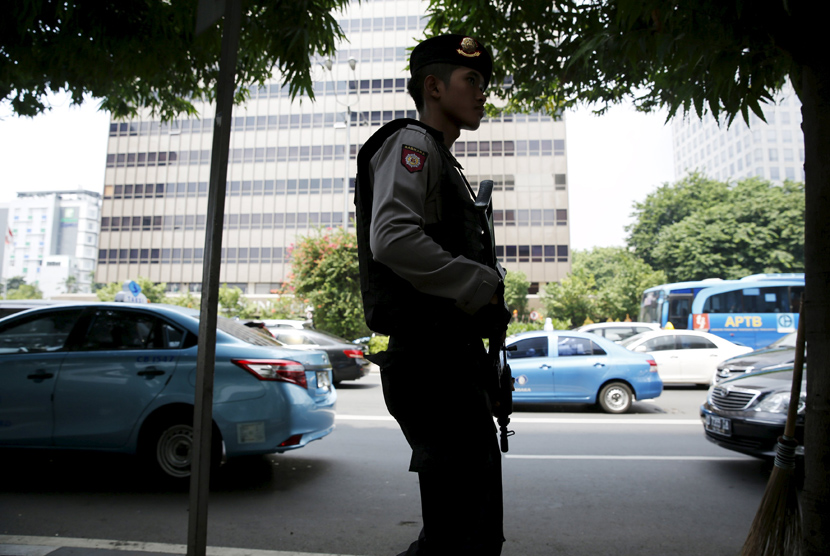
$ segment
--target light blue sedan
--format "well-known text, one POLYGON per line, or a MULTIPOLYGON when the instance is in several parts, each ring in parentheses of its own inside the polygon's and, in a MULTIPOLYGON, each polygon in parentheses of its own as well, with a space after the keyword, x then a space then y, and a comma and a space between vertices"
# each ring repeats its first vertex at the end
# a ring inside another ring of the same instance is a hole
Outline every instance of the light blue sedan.
POLYGON ((626 413, 634 401, 658 397, 662 392, 663 385, 657 371, 657 365, 653 358, 646 354, 632 352, 606 339, 593 334, 573 331, 531 331, 508 337, 506 342, 509 348, 507 355, 515 382, 514 403, 564 403, 599 404, 607 413, 626 413))
MULTIPOLYGON (((190 475, 199 316, 198 311, 173 306, 109 303, 59 305, 22 312, 0 320, 0 447, 94 450, 138 454, 162 477, 184 479, 190 475)), ((332 432, 334 425, 336 393, 332 385, 331 365, 324 352, 290 350, 242 325, 220 316, 217 333, 213 414, 213 462, 216 466, 225 457, 275 453, 299 448, 332 432)))

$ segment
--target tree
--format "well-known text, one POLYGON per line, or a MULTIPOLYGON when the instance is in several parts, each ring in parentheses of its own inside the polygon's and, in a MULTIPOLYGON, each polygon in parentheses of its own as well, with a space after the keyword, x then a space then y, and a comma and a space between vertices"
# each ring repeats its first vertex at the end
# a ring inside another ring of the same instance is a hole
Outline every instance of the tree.
POLYGON ((30 285, 24 283, 13 289, 9 288, 6 298, 9 299, 42 299, 43 295, 41 290, 35 285, 30 285))
POLYGON ((6 287, 8 291, 20 288, 20 286, 26 284, 25 278, 22 276, 15 276, 6 280, 6 287))
MULTIPOLYGON (((101 99, 101 108, 118 118, 134 116, 139 108, 147 107, 167 121, 181 113, 196 114, 191 99, 213 99, 218 75, 221 35, 221 24, 217 22, 199 36, 194 36, 198 0, 127 2, 97 2, 32 0, 11 2, 6 8, 0 27, 0 99, 7 100, 18 115, 33 116, 47 109, 44 95, 66 89, 75 104, 82 104, 85 94, 101 99)), ((243 19, 236 75, 236 102, 244 100, 248 86, 269 80, 275 69, 280 72, 292 95, 303 93, 313 97, 310 69, 313 55, 334 56, 336 39, 343 37, 333 13, 346 5, 349 0, 309 0, 301 3, 270 0, 256 2, 243 0, 243 19)))
POLYGON ((632 248, 637 256, 650 266, 655 267, 653 252, 657 245, 657 239, 661 231, 670 226, 681 221, 699 210, 715 206, 725 201, 729 193, 728 184, 708 179, 702 174, 694 172, 671 184, 666 182, 656 190, 648 195, 644 201, 634 203, 634 210, 632 214, 634 221, 625 228, 629 235, 627 242, 628 247, 632 248))
POLYGON ((229 288, 227 284, 223 284, 219 289, 219 302, 220 314, 226 317, 231 318, 251 319, 255 317, 258 311, 256 306, 244 298, 242 290, 235 286, 229 288))
POLYGON ((804 189, 801 183, 786 182, 782 187, 753 178, 740 182, 730 189, 728 197, 724 202, 698 211, 659 232, 656 248, 652 252, 655 267, 664 269, 670 281, 693 280, 714 277, 734 279, 757 273, 804 272, 804 189))
POLYGON ((653 269, 627 249, 619 247, 608 247, 582 251, 575 251, 573 255, 573 270, 583 270, 594 277, 595 287, 594 319, 598 321, 608 320, 621 321, 627 318, 637 318, 641 297, 645 289, 667 282, 665 273, 653 269))
POLYGON ((516 311, 518 318, 521 319, 527 316, 527 306, 528 302, 527 297, 530 284, 525 273, 518 271, 508 271, 505 278, 505 290, 504 297, 511 312, 516 311))
MULTIPOLYGON (((147 298, 149 303, 166 303, 166 283, 161 283, 157 284, 144 277, 139 276, 135 281, 140 287, 142 292, 147 298)), ((100 301, 114 301, 116 294, 124 288, 123 283, 113 282, 95 291, 96 295, 100 301)))
POLYGON ((692 174, 672 184, 667 183, 648 195, 644 201, 635 203, 634 222, 627 227, 630 233, 628 244, 636 254, 644 256, 652 267, 663 270, 670 281, 694 280, 711 277, 736 278, 760 272, 804 272, 804 188, 802 183, 786 182, 780 186, 761 179, 751 178, 732 184, 709 180, 700 174, 692 174))
POLYGON ((575 328, 584 324, 587 319, 593 320, 596 316, 596 282, 593 275, 585 269, 574 268, 560 283, 550 283, 545 286, 541 299, 548 317, 570 322, 570 328, 575 328))
POLYGON ((64 281, 63 285, 65 289, 65 293, 77 293, 78 291, 77 277, 74 275, 69 275, 64 281))
POLYGON ((760 0, 749 4, 741 0, 651 0, 644 2, 628 0, 553 0, 549 2, 517 2, 513 0, 430 0, 430 33, 449 31, 487 38, 495 53, 492 83, 506 83, 505 87, 494 87, 494 94, 505 99, 507 110, 544 109, 550 112, 582 102, 594 104, 598 113, 627 98, 645 112, 664 106, 672 118, 676 113, 703 115, 707 112, 727 124, 739 115, 748 123, 750 110, 763 119, 761 103, 770 102, 789 78, 801 101, 804 136, 806 189, 805 244, 806 293, 805 320, 812 363, 808 368, 805 441, 804 536, 808 555, 823 554, 830 550, 830 485, 822 463, 830 460, 830 373, 827 369, 830 350, 830 260, 827 239, 830 235, 830 134, 830 60, 826 57, 825 36, 818 4, 804 1, 760 0))
POLYGON ((313 319, 315 327, 348 339, 370 335, 365 323, 360 285, 356 235, 339 228, 318 229, 313 235, 299 237, 296 244, 291 247, 293 276, 289 279, 291 286, 295 292, 308 298, 313 310, 313 319))

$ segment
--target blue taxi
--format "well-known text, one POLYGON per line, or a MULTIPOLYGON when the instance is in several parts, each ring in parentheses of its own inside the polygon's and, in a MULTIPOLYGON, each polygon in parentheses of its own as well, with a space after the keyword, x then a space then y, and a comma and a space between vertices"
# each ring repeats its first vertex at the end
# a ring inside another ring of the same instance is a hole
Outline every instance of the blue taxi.
MULTIPOLYGON (((193 442, 193 411, 195 394, 199 312, 191 309, 157 304, 91 303, 59 305, 25 311, 0 320, 0 447, 94 450, 138 454, 162 477, 182 480, 189 476, 193 442)), ((336 393, 332 385, 331 365, 324 351, 294 351, 238 323, 219 317, 215 355, 212 454, 214 464, 235 456, 276 453, 300 448, 331 433, 334 427, 336 393)))
POLYGON ((624 413, 630 410, 633 401, 659 397, 664 386, 657 371, 657 362, 649 355, 630 351, 612 341, 589 332, 555 331, 524 332, 507 338, 507 356, 515 383, 513 403, 565 403, 598 404, 607 413, 624 413))

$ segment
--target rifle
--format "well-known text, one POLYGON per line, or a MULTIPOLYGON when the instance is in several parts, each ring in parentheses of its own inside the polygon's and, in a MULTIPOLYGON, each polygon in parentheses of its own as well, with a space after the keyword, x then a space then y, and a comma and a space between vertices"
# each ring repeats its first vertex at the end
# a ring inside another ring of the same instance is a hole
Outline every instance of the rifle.
MULTIPOLYGON (((512 374, 510 367, 507 363, 507 350, 512 348, 506 347, 503 336, 496 338, 490 338, 489 354, 493 369, 493 378, 495 383, 490 390, 491 404, 500 429, 500 448, 505 454, 508 450, 508 437, 513 435, 515 431, 507 430, 512 412, 512 394, 514 390, 512 374), (499 359, 499 352, 501 352, 501 363, 499 359)), ((488 258, 492 267, 498 271, 503 279, 504 272, 496 259, 494 230, 493 226, 491 200, 494 184, 492 180, 482 180, 475 201, 475 208, 479 213, 483 228, 488 236, 489 241, 488 258)))
POLYGON ((503 453, 508 453, 508 438, 516 432, 508 429, 513 408, 512 399, 512 393, 514 389, 514 381, 510 367, 507 361, 507 350, 516 350, 515 346, 506 346, 503 341, 499 344, 491 339, 489 354, 493 363, 495 373, 497 378, 497 382, 494 394, 491 398, 493 413, 497 420, 500 432, 500 448, 503 453), (499 359, 499 352, 501 352, 501 363, 499 359))

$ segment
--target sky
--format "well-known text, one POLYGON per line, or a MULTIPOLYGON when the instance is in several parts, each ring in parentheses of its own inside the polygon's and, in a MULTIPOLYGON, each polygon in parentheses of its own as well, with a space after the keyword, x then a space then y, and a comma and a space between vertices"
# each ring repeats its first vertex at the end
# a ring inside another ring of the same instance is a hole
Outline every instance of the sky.
MULTIPOLYGON (((603 116, 595 116, 585 107, 566 113, 566 149, 568 168, 571 248, 582 250, 594 247, 624 246, 626 234, 623 227, 631 221, 632 206, 664 183, 674 181, 670 126, 664 125, 665 113, 639 114, 629 106, 622 105, 613 108, 603 116)), ((19 191, 41 191, 82 189, 103 192, 109 121, 108 113, 98 111, 96 101, 88 101, 80 107, 73 107, 64 97, 51 97, 52 111, 34 118, 22 118, 11 115, 8 107, 0 104, 0 204, 10 202, 19 191)))

